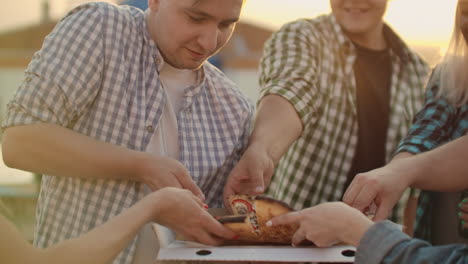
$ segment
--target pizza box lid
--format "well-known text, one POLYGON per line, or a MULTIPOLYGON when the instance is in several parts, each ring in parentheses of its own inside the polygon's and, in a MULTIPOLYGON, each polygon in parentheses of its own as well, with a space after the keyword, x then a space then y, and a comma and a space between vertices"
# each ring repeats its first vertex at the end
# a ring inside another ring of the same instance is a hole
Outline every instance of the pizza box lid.
MULTIPOLYGON (((160 248, 157 260, 162 261, 257 261, 262 262, 266 261, 273 262, 334 262, 353 263, 356 247, 345 245, 340 245, 324 248, 319 248, 312 246, 293 247, 289 245, 263 245, 259 246, 247 245, 210 246, 190 241, 186 241, 178 239, 173 231, 161 225, 153 224, 153 228, 157 235, 160 244, 160 248)), ((222 215, 223 209, 209 209, 213 215, 222 215)))

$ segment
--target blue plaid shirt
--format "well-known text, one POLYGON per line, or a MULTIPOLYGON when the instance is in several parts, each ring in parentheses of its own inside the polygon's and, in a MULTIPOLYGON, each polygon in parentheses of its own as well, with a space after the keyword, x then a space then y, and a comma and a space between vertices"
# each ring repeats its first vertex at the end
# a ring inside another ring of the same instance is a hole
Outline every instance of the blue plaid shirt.
MULTIPOLYGON (((396 152, 407 152, 415 154, 421 153, 435 148, 443 144, 465 135, 468 131, 468 104, 456 107, 444 98, 437 97, 440 79, 435 70, 429 82, 427 87, 425 104, 422 110, 415 116, 413 124, 406 138, 402 140, 396 152)), ((423 191, 420 195, 418 204, 415 227, 415 236, 426 240, 431 241, 430 226, 431 228, 431 192, 423 191)))
MULTIPOLYGON (((90 3, 74 9, 62 19, 50 35, 46 37, 42 49, 36 53, 26 71, 25 78, 8 107, 8 113, 2 127, 43 123, 57 124, 98 140, 135 150, 144 151, 158 125, 166 100, 159 76, 159 72, 165 62, 147 30, 144 13, 138 9, 102 3, 90 3)), ((179 131, 180 153, 179 161, 186 166, 194 180, 204 193, 209 207, 221 207, 223 188, 229 173, 238 161, 247 143, 254 110, 253 105, 225 75, 208 62, 197 73, 197 83, 186 89, 180 111, 176 113, 179 131)), ((144 193, 142 184, 130 181, 88 180, 83 178, 61 177, 45 175, 42 182, 37 211, 35 238, 35 246, 47 247, 65 239, 76 237, 109 219, 142 198, 144 193)), ((134 254, 135 240, 117 258, 114 263, 130 263, 134 254)))

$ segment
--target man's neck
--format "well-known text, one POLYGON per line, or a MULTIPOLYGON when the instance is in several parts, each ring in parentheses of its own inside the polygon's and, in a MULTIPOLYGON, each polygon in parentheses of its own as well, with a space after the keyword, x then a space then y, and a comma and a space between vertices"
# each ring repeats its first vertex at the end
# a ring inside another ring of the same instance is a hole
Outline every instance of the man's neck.
POLYGON ((167 82, 175 82, 181 84, 186 87, 195 84, 195 72, 197 71, 186 69, 178 69, 167 63, 166 62, 161 70, 160 75, 163 80, 167 82))
POLYGON ((384 36, 382 27, 379 27, 379 28, 373 31, 359 34, 347 33, 346 34, 353 42, 363 47, 373 50, 383 50, 387 48, 387 43, 384 36))

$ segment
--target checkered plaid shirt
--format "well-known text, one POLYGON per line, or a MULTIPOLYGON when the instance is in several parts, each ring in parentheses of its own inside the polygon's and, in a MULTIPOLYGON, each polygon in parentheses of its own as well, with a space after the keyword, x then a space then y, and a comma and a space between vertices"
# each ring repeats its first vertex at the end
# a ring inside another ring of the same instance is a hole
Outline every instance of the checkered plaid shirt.
MULTIPOLYGON (((324 15, 312 20, 303 19, 285 25, 267 41, 261 64, 261 74, 260 79, 261 89, 260 98, 269 94, 276 94, 285 98, 294 106, 304 125, 303 133, 293 144, 279 162, 268 191, 273 196, 286 202, 296 209, 308 207, 327 201, 341 200, 344 187, 354 156, 358 135, 356 100, 356 85, 353 67, 356 56, 356 51, 352 43, 344 34, 333 15, 324 15)), ((389 27, 385 26, 384 31, 390 47, 392 66, 389 128, 387 133, 386 152, 387 161, 391 156, 402 137, 406 135, 414 113, 421 108, 424 96, 424 85, 429 68, 418 56, 409 50, 406 46, 389 27)))
MULTIPOLYGON (((158 73, 164 62, 146 27, 145 14, 137 9, 102 3, 90 3, 74 9, 62 19, 50 35, 46 37, 42 49, 36 53, 26 71, 25 77, 13 99, 9 104, 7 117, 2 127, 43 123, 53 123, 70 129, 98 140, 140 151, 145 150, 159 122, 166 100, 158 73)), ((186 166, 194 180, 204 193, 208 204, 212 207, 222 207, 222 192, 227 176, 238 160, 247 143, 254 110, 254 106, 224 74, 207 62, 197 73, 197 84, 186 89, 181 109, 177 114, 180 148, 179 161, 186 166)), ((78 236, 107 220, 133 204, 144 195, 142 184, 130 181, 91 180, 45 175, 42 182, 37 211, 35 245, 42 247, 48 247, 60 241, 78 236)), ((131 263, 135 245, 135 239, 117 258, 114 263, 131 263)))
MULTIPOLYGON (((468 132, 468 104, 456 107, 445 99, 437 96, 440 80, 436 70, 428 84, 424 108, 415 116, 413 125, 409 131, 408 135, 402 140, 398 148, 397 152, 407 152, 416 154, 431 150, 443 144, 458 138, 464 135, 468 132)), ((416 213, 415 236, 431 242, 431 217, 433 208, 431 206, 431 192, 427 191, 421 191, 419 198, 418 207, 416 213)))

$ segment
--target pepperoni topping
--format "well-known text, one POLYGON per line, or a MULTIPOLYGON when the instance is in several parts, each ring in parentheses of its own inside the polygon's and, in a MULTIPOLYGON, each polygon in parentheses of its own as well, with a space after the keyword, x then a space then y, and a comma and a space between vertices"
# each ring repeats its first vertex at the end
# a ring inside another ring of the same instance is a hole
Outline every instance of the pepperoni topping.
MULTIPOLYGON (((244 205, 245 205, 245 206, 247 210, 248 211, 244 213, 248 213, 249 213, 253 211, 254 211, 252 206, 248 201, 241 199, 234 199, 232 202, 232 203, 235 207, 236 203, 240 203, 244 205)), ((245 212, 241 212, 243 213, 245 212)))

